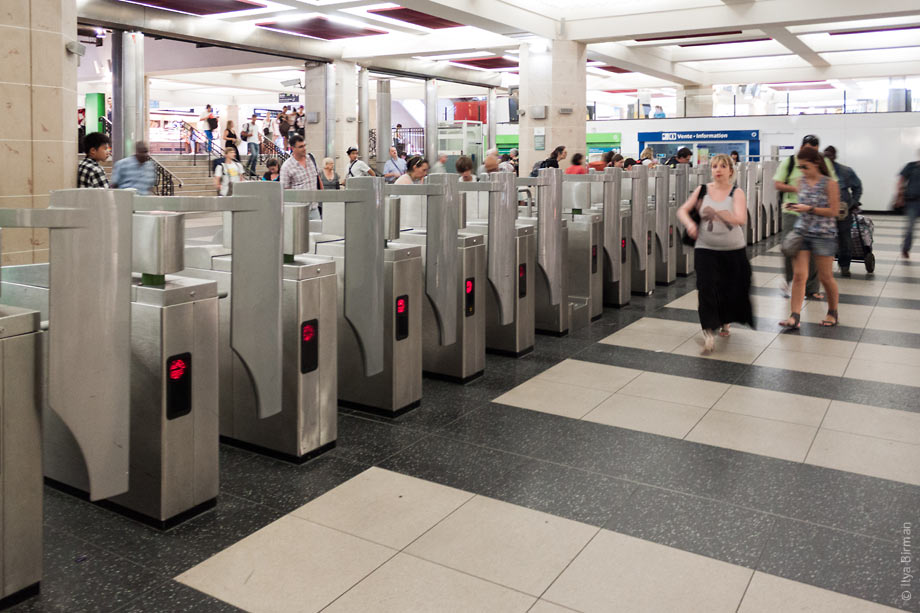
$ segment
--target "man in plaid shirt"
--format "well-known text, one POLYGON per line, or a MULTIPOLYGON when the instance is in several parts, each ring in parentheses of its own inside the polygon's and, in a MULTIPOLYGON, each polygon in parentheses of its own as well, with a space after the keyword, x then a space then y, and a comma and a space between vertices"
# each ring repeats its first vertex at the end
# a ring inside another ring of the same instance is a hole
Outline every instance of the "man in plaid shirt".
POLYGON ((84 143, 85 157, 78 166, 77 187, 82 188, 109 188, 109 183, 104 170, 100 163, 108 158, 110 151, 110 138, 103 133, 95 132, 84 136, 84 143))
MULTIPOLYGON (((306 151, 306 144, 303 136, 295 133, 290 139, 292 154, 283 164, 280 171, 280 180, 283 189, 322 189, 322 184, 319 180, 319 171, 314 157, 306 151)), ((311 203, 311 219, 319 219, 320 215, 317 211, 317 203, 311 203)))

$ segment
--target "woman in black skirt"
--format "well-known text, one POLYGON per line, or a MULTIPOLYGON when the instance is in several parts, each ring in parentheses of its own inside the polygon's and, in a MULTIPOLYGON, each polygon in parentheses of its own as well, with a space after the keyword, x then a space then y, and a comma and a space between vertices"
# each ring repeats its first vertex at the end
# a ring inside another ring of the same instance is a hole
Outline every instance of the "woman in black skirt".
POLYGON ((730 335, 730 323, 737 322, 753 326, 753 314, 750 300, 751 268, 747 258, 744 226, 747 221, 746 200, 744 192, 733 184, 734 170, 731 157, 720 153, 711 159, 713 182, 697 188, 680 208, 677 215, 691 237, 696 239, 695 252, 695 263, 699 304, 698 310, 704 338, 704 351, 709 354, 714 348, 715 334, 726 337, 730 335), (699 214, 699 225, 692 220, 690 214, 695 208, 699 214))

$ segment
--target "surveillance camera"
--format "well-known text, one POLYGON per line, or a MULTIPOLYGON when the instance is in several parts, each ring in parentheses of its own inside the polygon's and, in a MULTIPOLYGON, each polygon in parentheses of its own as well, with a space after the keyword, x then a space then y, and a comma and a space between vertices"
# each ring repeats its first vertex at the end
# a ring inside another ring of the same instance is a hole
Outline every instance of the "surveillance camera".
POLYGON ((281 81, 281 85, 287 87, 295 87, 293 86, 302 87, 301 82, 299 78, 297 79, 291 79, 283 81, 281 81))
POLYGON ((86 47, 78 42, 76 41, 71 41, 65 44, 66 50, 70 53, 79 56, 84 56, 86 52, 86 47))

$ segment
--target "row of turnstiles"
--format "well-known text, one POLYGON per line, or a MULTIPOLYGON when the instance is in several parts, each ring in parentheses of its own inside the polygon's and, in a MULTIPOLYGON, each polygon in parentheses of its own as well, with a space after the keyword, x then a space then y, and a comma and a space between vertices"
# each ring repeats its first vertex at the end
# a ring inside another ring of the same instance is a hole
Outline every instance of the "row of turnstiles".
MULTIPOLYGON (((219 440, 299 463, 333 447, 340 404, 394 417, 421 404, 423 373, 464 383, 484 373, 486 350, 519 357, 533 350, 535 331, 563 335, 601 316, 604 305, 619 306, 693 271, 693 252, 683 247, 675 210, 700 182, 709 181, 708 167, 637 167, 579 176, 544 168, 535 179, 499 172, 465 184, 454 175, 432 175, 421 185, 389 185, 377 177, 350 178, 342 191, 283 190, 277 182, 239 183, 230 197, 151 197, 124 190, 65 190, 53 192, 48 210, 0 209, 0 227, 50 227, 50 263, 3 267, 0 283, 0 442, 2 599, 36 591, 41 577, 42 480, 159 528, 168 528, 214 506, 219 491, 219 440), (323 220, 309 220, 314 202, 323 205, 323 220)), ((749 240, 755 241, 779 230, 777 203, 749 195, 749 240)), ((771 171, 766 163, 743 166, 737 180, 752 193, 771 171)))

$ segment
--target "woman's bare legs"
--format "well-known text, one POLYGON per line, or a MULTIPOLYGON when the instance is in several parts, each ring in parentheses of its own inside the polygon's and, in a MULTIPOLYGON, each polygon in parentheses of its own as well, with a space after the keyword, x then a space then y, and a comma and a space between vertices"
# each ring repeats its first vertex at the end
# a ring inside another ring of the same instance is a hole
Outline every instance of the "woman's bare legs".
POLYGON ((815 258, 818 273, 818 277, 827 294, 828 308, 828 312, 833 313, 824 319, 829 323, 837 323, 836 313, 838 308, 839 296, 839 287, 833 275, 833 256, 818 256, 815 258))
MULTIPOLYGON (((790 313, 801 313, 802 304, 804 302, 805 290, 809 272, 810 251, 803 250, 798 252, 794 260, 793 265, 794 271, 790 302, 790 313)), ((780 324, 790 326, 796 326, 797 322, 791 317, 780 324)))

